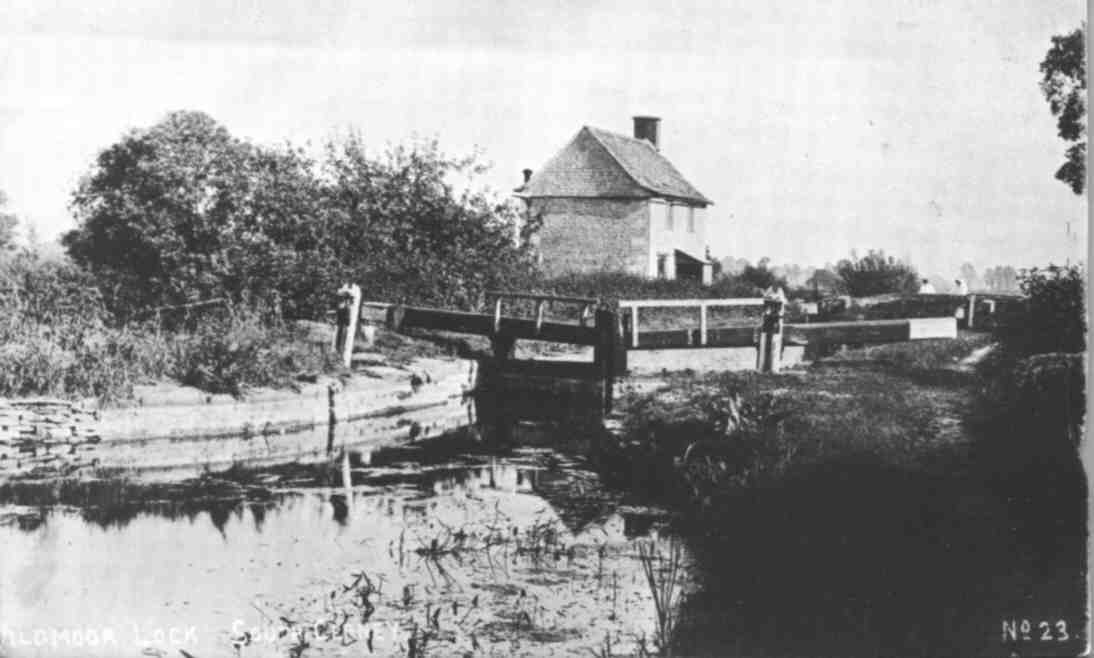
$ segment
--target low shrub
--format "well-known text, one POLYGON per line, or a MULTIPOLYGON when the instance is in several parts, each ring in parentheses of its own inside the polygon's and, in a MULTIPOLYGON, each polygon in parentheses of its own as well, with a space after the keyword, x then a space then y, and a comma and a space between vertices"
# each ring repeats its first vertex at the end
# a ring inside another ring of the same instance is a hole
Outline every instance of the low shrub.
POLYGON ((998 345, 976 368, 982 382, 980 402, 982 445, 985 457, 997 461, 1002 469, 1029 464, 1046 457, 1060 464, 1060 457, 1074 456, 1080 438, 1085 409, 1085 370, 1083 353, 1086 347, 1083 296, 1083 268, 1075 266, 1025 270, 1020 275, 1020 285, 1026 303, 1016 306, 993 332, 998 345))
POLYGON ((181 382, 211 392, 242 396, 248 387, 294 387, 298 375, 305 372, 321 372, 335 368, 334 354, 324 346, 308 341, 307 329, 285 322, 267 311, 253 309, 236 309, 225 315, 210 317, 189 333, 173 337, 173 361, 170 373, 181 382))
POLYGON ((785 431, 784 422, 792 413, 781 398, 769 392, 756 392, 727 378, 710 387, 687 387, 676 396, 646 395, 630 400, 623 430, 625 436, 646 451, 642 459, 662 471, 657 477, 675 482, 677 491, 703 507, 710 506, 718 496, 738 489, 766 486, 779 480, 795 460, 798 450, 785 431))
POLYGON ((861 258, 853 251, 849 259, 841 260, 837 265, 836 269, 849 295, 859 297, 891 293, 908 293, 916 291, 918 275, 913 267, 880 251, 871 250, 861 258))
POLYGON ((98 292, 86 275, 65 262, 43 261, 32 252, 24 251, 0 262, 0 275, 4 284, 0 296, 0 396, 41 395, 71 397, 93 397, 109 401, 128 397, 135 383, 164 375, 167 368, 167 347, 143 326, 127 328, 114 326, 98 292))
POLYGON ((826 358, 827 362, 837 363, 845 361, 861 361, 865 360, 890 367, 897 371, 910 374, 919 373, 954 367, 976 350, 991 343, 990 337, 984 334, 963 334, 954 339, 942 338, 924 339, 868 346, 856 349, 846 350, 826 358))
POLYGON ((1058 352, 1077 353, 1086 350, 1083 292, 1084 270, 1079 266, 1062 267, 1051 265, 1046 268, 1034 268, 1020 273, 1020 288, 1026 299, 1024 307, 1013 309, 1006 321, 997 326, 995 333, 1004 350, 1019 358, 1035 354, 1058 352))
POLYGON ((609 305, 615 305, 619 300, 632 299, 669 299, 757 297, 763 290, 734 275, 721 275, 709 286, 703 286, 698 281, 679 279, 671 280, 650 278, 622 272, 603 271, 588 273, 573 273, 542 279, 533 284, 537 292, 569 296, 597 298, 609 305))
POLYGON ((19 333, 6 335, 0 350, 0 396, 9 397, 42 395, 75 398, 93 397, 108 403, 130 397, 134 385, 158 379, 168 373, 170 360, 166 343, 151 332, 102 327, 94 331, 84 331, 80 342, 74 343, 39 325, 30 325, 19 333))
POLYGON ((273 311, 257 303, 243 308, 224 308, 163 326, 153 319, 121 323, 112 316, 86 275, 65 262, 45 262, 26 252, 0 262, 3 286, 0 290, 0 396, 51 396, 71 398, 93 397, 109 403, 131 398, 134 385, 170 378, 208 391, 242 395, 248 386, 292 386, 298 373, 329 370, 333 365, 327 349, 307 337, 307 329, 283 322, 273 311))

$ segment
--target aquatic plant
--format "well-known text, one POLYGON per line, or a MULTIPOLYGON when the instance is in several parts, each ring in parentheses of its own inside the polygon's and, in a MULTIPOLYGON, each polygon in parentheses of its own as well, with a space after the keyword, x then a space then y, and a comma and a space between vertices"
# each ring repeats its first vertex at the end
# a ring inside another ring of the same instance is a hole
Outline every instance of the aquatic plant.
POLYGON ((611 658, 613 655, 613 644, 611 636, 609 632, 606 632, 602 643, 595 649, 589 649, 590 653, 596 658, 611 658))
POLYGON ((667 555, 663 555, 654 543, 638 543, 639 557, 650 593, 655 606, 656 626, 653 643, 661 656, 668 657, 672 655, 672 635, 678 619, 678 607, 683 594, 682 586, 684 577, 683 549, 679 541, 673 540, 669 542, 667 555))

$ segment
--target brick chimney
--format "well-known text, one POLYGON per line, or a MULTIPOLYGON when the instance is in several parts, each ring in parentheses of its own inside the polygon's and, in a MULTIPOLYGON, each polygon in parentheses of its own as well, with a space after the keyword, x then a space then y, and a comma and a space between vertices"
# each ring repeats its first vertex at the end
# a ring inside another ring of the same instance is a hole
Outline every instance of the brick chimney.
POLYGON ((522 170, 524 184, 528 183, 533 173, 533 170, 527 168, 522 170))
POLYGON ((659 117, 647 116, 633 116, 634 130, 634 137, 637 139, 643 139, 647 140, 652 144, 654 148, 659 150, 659 125, 661 120, 659 117))

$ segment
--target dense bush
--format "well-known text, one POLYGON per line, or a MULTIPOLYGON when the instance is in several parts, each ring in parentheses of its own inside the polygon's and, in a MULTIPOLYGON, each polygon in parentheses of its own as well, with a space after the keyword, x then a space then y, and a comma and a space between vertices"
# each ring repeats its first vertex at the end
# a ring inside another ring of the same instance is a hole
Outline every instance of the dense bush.
POLYGON ((3 282, 0 305, 0 396, 57 395, 72 397, 95 397, 109 400, 127 397, 136 382, 165 375, 168 367, 165 344, 145 327, 119 327, 114 325, 98 293, 86 274, 66 263, 42 261, 32 252, 22 252, 0 262, 0 278, 3 282))
POLYGON ((795 461, 797 447, 785 430, 784 423, 790 413, 783 400, 768 393, 760 393, 731 378, 720 381, 716 386, 685 386, 672 397, 661 395, 641 395, 627 399, 623 434, 645 452, 638 458, 661 472, 650 474, 655 481, 675 483, 678 493, 703 506, 710 505, 716 497, 739 489, 770 485, 777 481, 795 461))
POLYGON ((247 388, 264 386, 279 387, 292 386, 300 373, 318 373, 334 367, 334 355, 321 346, 310 342, 302 332, 267 310, 243 308, 209 318, 197 325, 192 333, 179 334, 172 337, 172 359, 170 374, 182 383, 210 392, 242 396, 247 388))
POLYGON ((109 312, 87 274, 67 263, 43 261, 27 251, 0 261, 0 396, 46 395, 73 398, 92 397, 111 402, 131 397, 134 385, 170 378, 213 392, 243 393, 250 386, 291 386, 297 373, 329 369, 328 353, 302 336, 270 309, 256 306, 220 310, 215 314, 206 313, 190 322, 176 322, 174 330, 167 330, 153 318, 120 322, 109 312))
POLYGON ((760 261, 757 265, 746 265, 738 276, 740 282, 753 288, 762 291, 771 288, 787 288, 787 280, 784 276, 779 276, 775 271, 769 268, 769 261, 765 258, 760 261))
POLYGON ((1086 347, 1083 295, 1084 270, 1078 266, 1059 267, 1053 265, 1043 269, 1036 268, 1020 273, 1020 290, 1027 300, 1025 308, 1015 313, 997 328, 996 335, 1006 350, 1018 356, 1056 352, 1075 353, 1084 351, 1086 347))
POLYGON ((526 238, 535 225, 520 225, 512 208, 487 193, 473 189, 474 178, 484 170, 475 158, 453 158, 442 154, 435 142, 418 142, 373 154, 356 135, 329 142, 323 159, 316 162, 299 149, 261 147, 235 137, 208 116, 197 112, 175 112, 150 128, 133 131, 102 152, 74 194, 72 205, 79 226, 63 238, 71 258, 97 277, 111 310, 124 317, 152 306, 226 297, 235 303, 277 297, 287 316, 317 318, 329 308, 330 293, 346 280, 360 283, 370 298, 469 308, 481 304, 483 291, 520 277, 530 270, 526 238))
POLYGON ((1025 304, 1016 307, 995 329, 997 348, 977 366, 983 382, 982 393, 986 454, 999 461, 1002 468, 1026 465, 1046 455, 1056 456, 1075 449, 1080 438, 1085 409, 1085 330, 1083 296, 1083 268, 1076 266, 1026 270, 1020 274, 1020 287, 1025 296, 1025 304))
POLYGON ((703 286, 698 281, 679 279, 671 280, 650 278, 622 272, 603 271, 588 273, 571 273, 551 278, 536 279, 531 281, 531 286, 538 292, 569 296, 580 296, 600 299, 610 306, 621 300, 632 299, 669 299, 757 297, 764 291, 736 275, 726 274, 719 277, 709 286, 703 286))
POLYGON ((862 297, 890 293, 911 293, 917 290, 917 274, 914 268, 890 256, 886 256, 883 251, 870 250, 865 256, 859 257, 852 251, 851 258, 842 260, 837 264, 836 270, 842 280, 848 294, 855 297, 862 297))

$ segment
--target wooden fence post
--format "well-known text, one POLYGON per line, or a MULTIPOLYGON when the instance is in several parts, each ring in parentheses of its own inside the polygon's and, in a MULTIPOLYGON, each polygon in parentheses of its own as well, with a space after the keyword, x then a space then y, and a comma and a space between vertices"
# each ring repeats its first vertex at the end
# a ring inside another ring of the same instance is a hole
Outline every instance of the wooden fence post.
POLYGON ((544 319, 544 309, 545 301, 542 299, 537 299, 535 307, 536 323, 535 330, 537 334, 541 332, 544 319))
POLYGON ((631 306, 631 325, 632 347, 637 348, 639 345, 639 309, 637 305, 631 306))
POLYGON ((700 345, 705 346, 707 345, 707 329, 708 325, 707 318, 707 304, 703 303, 700 306, 700 345))
POLYGON ((967 328, 971 331, 974 327, 975 307, 976 299, 976 295, 972 293, 969 297, 969 306, 967 320, 967 328))
POLYGON ((502 313, 502 298, 499 294, 495 302, 494 313, 494 332, 496 333, 500 332, 502 313))

